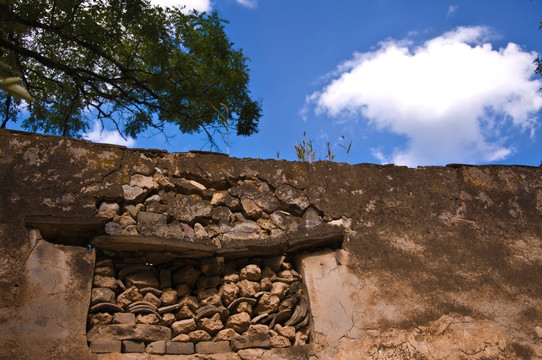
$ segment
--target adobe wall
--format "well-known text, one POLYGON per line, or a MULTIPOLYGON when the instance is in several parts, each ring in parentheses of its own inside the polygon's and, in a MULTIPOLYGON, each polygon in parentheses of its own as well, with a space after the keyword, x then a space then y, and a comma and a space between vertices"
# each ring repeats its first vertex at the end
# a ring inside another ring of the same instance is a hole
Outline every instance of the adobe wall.
MULTIPOLYGON (((249 263, 257 262, 263 271, 266 259, 286 255, 274 276, 281 281, 280 271, 294 265, 310 307, 306 344, 290 339, 290 346, 235 346, 249 337, 240 331, 227 352, 206 354, 207 359, 301 359, 426 358, 471 359, 542 358, 542 168, 515 166, 460 166, 410 168, 367 164, 352 165, 328 162, 303 163, 271 160, 239 159, 208 153, 174 153, 109 146, 70 139, 1 130, 0 139, 0 359, 196 359, 204 355, 161 355, 147 351, 131 354, 91 351, 89 345, 91 289, 96 287, 96 263, 104 264, 104 254, 121 254, 121 263, 136 258, 147 264, 172 264, 182 258, 192 264, 211 258, 237 263, 237 273, 249 263)), ((277 331, 264 334, 278 339, 277 331)), ((117 299, 122 289, 114 288, 117 299)))

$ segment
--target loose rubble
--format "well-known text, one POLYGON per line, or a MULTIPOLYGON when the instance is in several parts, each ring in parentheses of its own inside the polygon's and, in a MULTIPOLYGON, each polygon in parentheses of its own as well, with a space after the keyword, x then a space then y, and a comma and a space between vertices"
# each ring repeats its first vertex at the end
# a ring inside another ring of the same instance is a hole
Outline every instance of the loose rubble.
POLYGON ((89 313, 87 338, 92 352, 99 353, 114 352, 164 354, 208 354, 257 348, 264 349, 289 347, 305 344, 308 339, 309 306, 302 287, 301 278, 284 256, 269 258, 246 258, 226 260, 222 258, 178 259, 156 265, 134 263, 134 259, 109 257, 97 260, 96 267, 98 273, 112 275, 105 281, 102 275, 96 274, 89 313))

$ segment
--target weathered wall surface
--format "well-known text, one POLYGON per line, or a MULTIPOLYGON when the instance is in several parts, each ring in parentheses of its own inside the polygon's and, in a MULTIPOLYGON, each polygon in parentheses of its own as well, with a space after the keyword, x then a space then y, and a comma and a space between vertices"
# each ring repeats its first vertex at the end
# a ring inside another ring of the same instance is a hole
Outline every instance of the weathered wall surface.
MULTIPOLYGON (((49 310, 73 306, 69 293, 82 297, 77 300, 86 310, 90 301, 88 275, 94 262, 92 250, 76 247, 43 244, 52 257, 58 257, 58 263, 42 265, 61 269, 44 280, 39 273, 42 243, 25 225, 25 217, 32 215, 94 216, 101 201, 122 201, 134 175, 154 176, 159 172, 168 179, 182 178, 195 180, 211 191, 219 191, 245 180, 266 182, 271 192, 286 184, 302 193, 323 221, 340 225, 345 231, 344 249, 350 256, 325 250, 299 257, 311 303, 315 339, 309 350, 287 353, 248 351, 227 355, 233 359, 283 358, 344 359, 377 358, 471 358, 475 359, 542 358, 542 168, 503 166, 462 166, 409 168, 362 164, 353 166, 328 162, 304 163, 250 159, 237 159, 211 154, 177 154, 93 144, 75 140, 5 131, 0 131, 0 349, 0 358, 91 358, 84 336, 85 326, 62 317, 48 316, 49 310), (63 338, 66 330, 72 332, 71 336, 63 338)), ((101 359, 122 359, 124 355, 102 355, 101 359)), ((151 355, 141 355, 140 359, 152 359, 151 355)))

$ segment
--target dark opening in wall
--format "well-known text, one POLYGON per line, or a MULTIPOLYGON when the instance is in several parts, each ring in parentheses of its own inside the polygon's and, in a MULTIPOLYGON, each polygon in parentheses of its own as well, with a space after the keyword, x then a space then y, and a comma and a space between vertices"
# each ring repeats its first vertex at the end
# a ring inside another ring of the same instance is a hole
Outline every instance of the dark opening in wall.
POLYGON ((96 263, 87 328, 90 348, 95 353, 118 352, 145 352, 153 354, 182 354, 227 352, 250 348, 282 348, 305 344, 309 338, 309 305, 304 291, 301 277, 295 269, 289 256, 226 258, 220 257, 209 257, 198 259, 181 258, 158 264, 143 263, 139 258, 120 258, 107 251, 99 251, 100 255, 96 263))

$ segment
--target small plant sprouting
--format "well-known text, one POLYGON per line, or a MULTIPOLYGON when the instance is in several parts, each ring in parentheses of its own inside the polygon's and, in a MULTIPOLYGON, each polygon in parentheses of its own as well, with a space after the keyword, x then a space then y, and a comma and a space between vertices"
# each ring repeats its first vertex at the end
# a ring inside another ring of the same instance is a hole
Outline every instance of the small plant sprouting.
MULTIPOLYGON (((347 162, 350 163, 350 158, 349 156, 352 144, 352 141, 350 141, 347 147, 346 145, 340 143, 337 145, 345 149, 346 151, 347 162)), ((341 135, 342 140, 346 141, 346 140, 345 136, 341 135)), ((329 142, 328 144, 328 150, 329 148, 329 142)))
MULTIPOLYGON (((311 162, 315 161, 316 153, 313 148, 313 143, 311 139, 307 140, 305 139, 306 135, 306 132, 303 133, 304 138, 302 142, 295 145, 296 154, 299 161, 307 162, 311 162)), ((352 140, 347 145, 345 136, 341 135, 341 140, 332 147, 339 146, 345 149, 346 152, 347 162, 350 163, 350 153, 352 145, 352 140)), ((334 161, 336 156, 333 152, 331 143, 328 141, 326 141, 326 151, 325 155, 324 160, 329 161, 334 161)), ((323 158, 319 158, 320 161, 323 158)), ((277 156, 278 159, 278 153, 277 156)))
POLYGON ((335 154, 333 154, 331 149, 330 142, 328 141, 326 142, 327 148, 327 152, 326 157, 325 159, 329 161, 333 161, 335 157, 335 154))
POLYGON ((300 161, 307 162, 311 162, 315 161, 316 152, 313 149, 313 147, 312 140, 305 141, 306 133, 304 131, 303 136, 304 138, 302 142, 294 145, 296 152, 297 157, 300 161))

